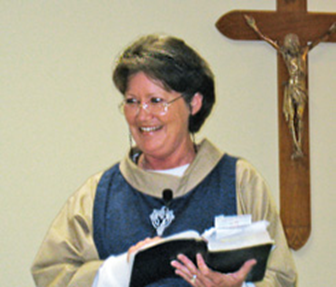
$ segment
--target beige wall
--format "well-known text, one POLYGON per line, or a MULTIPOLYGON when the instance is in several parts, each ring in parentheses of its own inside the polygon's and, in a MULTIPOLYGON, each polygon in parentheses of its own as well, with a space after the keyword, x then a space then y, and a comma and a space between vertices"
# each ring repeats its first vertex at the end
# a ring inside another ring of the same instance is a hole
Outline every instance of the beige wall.
MULTIPOLYGON (((110 82, 111 65, 119 51, 136 37, 146 33, 163 32, 181 37, 197 49, 209 62, 217 77, 218 102, 215 110, 198 138, 207 136, 223 149, 246 158, 256 166, 266 178, 278 203, 278 166, 276 59, 274 50, 264 43, 231 41, 223 37, 215 28, 214 24, 221 15, 233 9, 274 9, 276 0, 167 0, 53 1, 32 0, 28 1, 0 1, 1 43, 0 47, 1 63, 0 121, 1 131, 1 198, 0 202, 1 232, 0 286, 34 286, 28 270, 50 223, 70 194, 92 174, 107 167, 122 157, 128 147, 128 134, 126 126, 116 107, 121 98, 110 82)), ((334 172, 336 155, 335 138, 336 44, 322 44, 310 54, 310 106, 312 217, 313 231, 308 243, 298 252, 293 252, 300 275, 300 287, 319 286, 334 286, 336 279, 335 270, 335 195, 336 177, 334 172)), ((316 11, 336 11, 336 0, 309 0, 309 9, 316 11)))

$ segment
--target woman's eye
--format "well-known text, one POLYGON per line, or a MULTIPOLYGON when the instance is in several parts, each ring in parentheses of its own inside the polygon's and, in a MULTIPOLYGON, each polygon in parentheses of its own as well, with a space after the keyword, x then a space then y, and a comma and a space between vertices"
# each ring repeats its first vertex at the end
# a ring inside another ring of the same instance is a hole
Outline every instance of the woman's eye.
POLYGON ((150 103, 154 104, 158 104, 163 103, 166 101, 161 98, 151 98, 150 101, 150 103))
POLYGON ((132 98, 126 98, 125 100, 125 104, 130 105, 139 103, 138 102, 136 99, 132 98))

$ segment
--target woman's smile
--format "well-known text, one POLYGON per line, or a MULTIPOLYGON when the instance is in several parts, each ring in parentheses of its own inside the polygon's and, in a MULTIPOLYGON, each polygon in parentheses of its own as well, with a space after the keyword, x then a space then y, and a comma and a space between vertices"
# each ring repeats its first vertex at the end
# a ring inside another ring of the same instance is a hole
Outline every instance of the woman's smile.
POLYGON ((155 132, 161 129, 163 127, 161 126, 152 126, 150 127, 140 127, 139 130, 143 133, 148 133, 155 132))

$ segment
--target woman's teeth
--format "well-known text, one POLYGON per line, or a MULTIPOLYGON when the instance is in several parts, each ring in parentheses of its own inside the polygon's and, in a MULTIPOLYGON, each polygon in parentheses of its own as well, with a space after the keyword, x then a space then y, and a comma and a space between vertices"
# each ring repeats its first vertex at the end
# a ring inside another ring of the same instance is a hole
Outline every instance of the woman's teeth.
POLYGON ((144 132, 150 132, 155 131, 161 128, 159 127, 141 127, 140 130, 144 132))

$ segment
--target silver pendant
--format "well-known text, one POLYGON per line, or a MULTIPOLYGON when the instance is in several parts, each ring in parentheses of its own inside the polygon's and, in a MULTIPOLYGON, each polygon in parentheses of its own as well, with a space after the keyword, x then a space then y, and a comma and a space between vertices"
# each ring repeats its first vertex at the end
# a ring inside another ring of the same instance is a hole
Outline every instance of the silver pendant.
POLYGON ((172 210, 169 210, 169 208, 165 206, 162 206, 161 209, 154 209, 150 216, 151 221, 153 226, 156 230, 158 236, 162 236, 164 231, 171 223, 174 219, 175 218, 174 214, 172 210))

